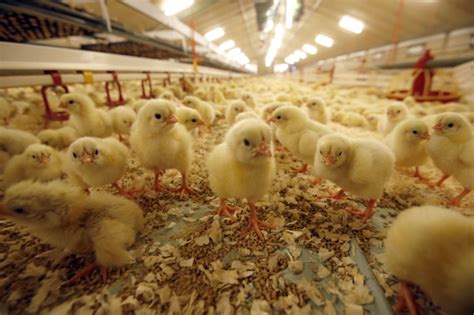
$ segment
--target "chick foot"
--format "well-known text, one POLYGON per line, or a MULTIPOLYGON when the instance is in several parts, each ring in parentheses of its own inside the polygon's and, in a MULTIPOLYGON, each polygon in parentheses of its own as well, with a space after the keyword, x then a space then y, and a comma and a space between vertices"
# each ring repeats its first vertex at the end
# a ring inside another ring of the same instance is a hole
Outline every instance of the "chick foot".
POLYGON ((112 185, 119 193, 120 194, 127 198, 133 198, 136 192, 140 192, 140 190, 126 190, 120 185, 116 182, 115 181, 112 185))
POLYGON ((397 303, 394 307, 394 309, 397 314, 401 314, 404 310, 408 309, 410 315, 420 315, 424 314, 419 310, 419 307, 416 302, 410 289, 406 283, 402 281, 400 283, 400 289, 398 295, 398 299, 397 303))
POLYGON ((154 187, 154 191, 157 192, 167 192, 167 189, 161 185, 160 181, 160 177, 163 173, 163 171, 158 171, 160 172, 155 173, 154 187))
POLYGON ((250 214, 248 225, 244 230, 243 232, 244 234, 253 229, 260 238, 261 239, 265 241, 266 239, 262 233, 260 229, 260 228, 265 229, 272 229, 276 228, 272 225, 268 223, 258 219, 256 215, 256 209, 254 204, 249 202, 250 214))
POLYGON ((373 215, 375 211, 374 210, 376 202, 375 200, 370 200, 365 211, 356 210, 349 207, 345 209, 348 212, 352 214, 357 217, 361 218, 363 223, 364 223, 373 215))
POLYGON ((97 262, 93 262, 82 269, 65 283, 68 284, 72 284, 91 273, 96 269, 100 269, 99 270, 102 280, 103 283, 106 283, 108 278, 108 268, 103 266, 100 266, 97 262))
POLYGON ((332 195, 322 197, 325 198, 332 199, 335 200, 340 200, 345 199, 346 195, 343 189, 341 189, 336 193, 332 195))
POLYGON ((432 188, 437 187, 441 187, 444 181, 450 177, 450 175, 443 175, 441 179, 438 182, 434 183, 429 183, 428 185, 432 188))
POLYGON ((424 183, 429 185, 429 180, 421 175, 419 171, 419 167, 416 167, 415 169, 415 173, 412 175, 420 180, 419 181, 423 182, 424 183))
POLYGON ((230 214, 230 212, 234 212, 238 210, 240 208, 236 207, 232 207, 230 206, 226 203, 226 199, 221 198, 220 201, 220 205, 218 209, 217 208, 217 213, 218 215, 228 217, 230 220, 235 221, 238 219, 234 216, 230 214))
POLYGON ((183 198, 185 194, 197 194, 196 192, 189 187, 187 183, 187 179, 186 174, 183 174, 182 172, 182 182, 180 187, 173 189, 169 190, 173 192, 178 192, 181 198, 183 198))
POLYGON ((464 189, 459 195, 452 199, 448 202, 448 205, 455 206, 459 206, 461 202, 462 199, 471 192, 471 189, 467 188, 464 188, 464 189))
POLYGON ((295 173, 297 174, 301 173, 305 173, 307 172, 309 167, 307 166, 309 165, 305 163, 302 168, 298 169, 294 169, 295 173))

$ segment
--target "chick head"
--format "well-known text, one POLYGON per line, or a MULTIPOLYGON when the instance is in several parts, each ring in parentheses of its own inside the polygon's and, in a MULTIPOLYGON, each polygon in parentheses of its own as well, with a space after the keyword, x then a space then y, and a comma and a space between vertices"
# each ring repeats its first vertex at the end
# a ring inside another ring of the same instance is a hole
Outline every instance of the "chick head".
POLYGON ((4 216, 10 220, 21 225, 26 226, 40 228, 53 228, 59 225, 65 218, 67 210, 71 203, 81 198, 81 193, 80 189, 57 180, 45 183, 30 181, 23 181, 13 185, 6 190, 3 201, 0 205, 0 216, 4 216))
POLYGON ((408 115, 408 111, 406 107, 403 103, 394 103, 396 104, 391 104, 387 106, 386 110, 386 114, 389 120, 391 120, 396 121, 404 118, 408 115))
POLYGON ((325 104, 324 100, 322 98, 318 97, 313 97, 315 98, 311 98, 307 101, 306 105, 308 108, 309 109, 313 111, 313 110, 317 110, 322 113, 323 111, 324 113, 325 104))
POLYGON ((253 98, 252 94, 251 94, 247 92, 243 92, 241 95, 241 99, 245 101, 245 102, 249 101, 253 98))
POLYGON ((423 121, 419 119, 409 119, 400 123, 399 127, 404 136, 406 140, 414 142, 418 141, 429 140, 430 138, 429 129, 427 125, 423 121))
POLYGON ((102 165, 106 163, 107 150, 101 142, 99 138, 89 137, 82 137, 73 142, 69 147, 67 155, 70 160, 75 164, 86 165, 96 164, 97 165, 102 165))
POLYGON ((25 157, 27 165, 34 168, 43 168, 47 167, 50 161, 51 157, 55 152, 54 149, 46 145, 40 144, 32 144, 26 148, 22 155, 25 157))
POLYGON ((146 128, 152 132, 168 131, 172 129, 178 121, 176 115, 176 106, 172 102, 165 100, 155 100, 147 102, 138 114, 138 124, 146 128))
POLYGON ((200 100, 200 99, 194 96, 187 96, 183 99, 182 104, 188 107, 190 107, 196 109, 197 109, 201 101, 200 100))
POLYGON ((89 109, 94 107, 94 103, 90 97, 88 95, 79 93, 68 93, 61 96, 60 101, 61 103, 59 107, 64 108, 69 112, 78 113, 86 109, 89 109))
POLYGON ((258 165, 267 161, 272 157, 271 138, 271 130, 269 126, 260 120, 254 119, 246 119, 237 123, 230 129, 226 135, 225 140, 237 160, 242 163, 258 165))
POLYGON ((351 147, 350 143, 344 136, 336 134, 330 134, 326 135, 319 139, 318 144, 317 153, 317 157, 320 161, 324 165, 329 168, 335 168, 339 167, 345 163, 348 158, 350 154, 351 147))
POLYGON ((48 129, 47 129, 38 133, 37 136, 42 144, 50 146, 54 146, 56 143, 56 139, 57 137, 54 130, 48 129))
POLYGON ((472 137, 472 128, 468 121, 461 114, 455 113, 445 113, 440 115, 439 116, 437 122, 433 127, 434 133, 438 135, 443 135, 456 142, 464 142, 468 140, 472 137))
POLYGON ((232 111, 234 111, 236 113, 241 113, 245 111, 246 109, 246 103, 241 100, 236 100, 238 101, 234 101, 230 104, 231 110, 232 111))
POLYGON ((174 97, 173 93, 169 91, 164 91, 166 92, 161 93, 159 96, 160 99, 164 99, 167 100, 172 101, 174 97))
POLYGON ((307 113, 301 109, 294 106, 286 105, 280 107, 273 111, 271 115, 268 120, 270 122, 274 122, 278 128, 280 128, 289 132, 300 130, 300 129, 305 127, 309 119, 307 113))
POLYGON ((16 108, 16 110, 17 114, 22 115, 28 115, 33 113, 34 111, 34 107, 32 103, 24 101, 16 101, 11 104, 16 108))
POLYGON ((119 130, 123 132, 128 132, 133 124, 136 118, 135 112, 131 111, 125 111, 121 113, 117 121, 119 130))
POLYGON ((188 128, 186 129, 191 130, 201 125, 205 125, 206 124, 202 119, 200 114, 197 110, 190 108, 183 107, 182 109, 183 115, 182 113, 183 124, 188 128))

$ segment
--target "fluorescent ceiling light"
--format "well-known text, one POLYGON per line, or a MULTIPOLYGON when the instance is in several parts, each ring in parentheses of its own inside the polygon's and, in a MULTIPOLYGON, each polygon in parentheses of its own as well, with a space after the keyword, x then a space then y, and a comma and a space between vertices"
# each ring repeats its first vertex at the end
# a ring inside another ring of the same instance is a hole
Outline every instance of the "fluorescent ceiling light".
POLYGON ((166 0, 162 8, 163 11, 166 16, 171 16, 176 14, 188 8, 193 5, 194 1, 195 0, 166 0))
POLYGON ((225 51, 230 49, 234 47, 235 46, 235 42, 232 40, 228 40, 224 42, 219 46, 219 48, 220 50, 225 51))
POLYGON ((273 69, 275 73, 276 72, 283 72, 287 70, 289 66, 285 63, 286 64, 276 64, 273 69))
POLYGON ((296 50, 294 53, 294 55, 300 59, 305 59, 307 56, 308 55, 304 52, 300 50, 296 50))
POLYGON ((294 58, 291 57, 293 56, 289 56, 285 58, 285 62, 289 64, 294 64, 295 62, 294 58))
POLYGON ((302 48, 305 52, 313 55, 317 53, 317 48, 309 44, 304 44, 302 48))
POLYGON ((364 28, 364 23, 361 21, 350 16, 346 15, 347 16, 343 16, 339 22, 339 26, 347 30, 358 34, 362 32, 364 28))
POLYGON ((228 50, 228 55, 232 58, 238 55, 241 51, 241 49, 237 47, 235 48, 234 48, 229 51, 228 50))
POLYGON ((223 36, 224 36, 225 33, 224 30, 220 27, 217 28, 212 30, 208 32, 204 35, 205 37, 208 41, 212 41, 217 39, 223 36))
POLYGON ((318 34, 315 38, 315 42, 323 46, 327 47, 331 47, 333 46, 334 40, 331 38, 322 34, 318 34))
POLYGON ((245 65, 245 69, 246 69, 252 72, 256 73, 258 70, 258 66, 255 64, 247 64, 245 65))
POLYGON ((273 30, 274 25, 273 20, 269 19, 266 23, 264 28, 264 32, 267 33, 271 31, 272 30, 273 30))
POLYGON ((296 6, 296 0, 286 0, 286 5, 285 22, 285 26, 288 30, 289 29, 292 27, 293 23, 293 16, 296 6))

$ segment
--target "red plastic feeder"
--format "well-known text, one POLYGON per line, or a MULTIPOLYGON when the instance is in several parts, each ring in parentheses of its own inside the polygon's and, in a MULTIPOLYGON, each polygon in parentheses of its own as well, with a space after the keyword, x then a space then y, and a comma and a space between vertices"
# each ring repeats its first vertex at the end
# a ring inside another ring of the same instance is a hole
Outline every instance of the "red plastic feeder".
POLYGON ((142 99, 150 99, 155 98, 152 87, 152 83, 151 79, 150 72, 145 72, 146 76, 146 79, 142 79, 141 82, 142 95, 142 99), (146 92, 145 85, 148 85, 148 89, 149 93, 147 94, 146 92))
POLYGON ((65 93, 69 93, 68 87, 64 83, 63 85, 62 79, 60 75, 57 71, 45 71, 45 73, 51 75, 52 80, 54 84, 42 86, 41 91, 42 96, 45 109, 45 116, 44 114, 45 122, 45 127, 47 127, 49 121, 65 121, 69 119, 69 114, 64 111, 52 111, 49 102, 47 95, 47 90, 51 88, 61 87, 65 93))
POLYGON ((458 100, 461 96, 455 91, 450 91, 432 90, 432 86, 433 78, 436 74, 434 70, 426 68, 426 63, 430 60, 434 58, 429 49, 428 48, 415 65, 414 69, 411 73, 411 77, 413 78, 412 85, 410 90, 402 89, 390 91, 387 95, 387 98, 398 100, 403 100, 408 96, 412 96, 417 102, 440 102, 444 103, 458 100))
POLYGON ((169 72, 166 72, 167 76, 167 78, 164 78, 163 81, 163 87, 166 87, 167 85, 171 85, 171 76, 169 72))
POLYGON ((118 79, 117 73, 114 71, 107 71, 112 75, 113 79, 112 81, 107 81, 105 85, 107 100, 106 98, 106 103, 109 107, 113 107, 117 106, 124 105, 126 102, 123 97, 121 85, 118 79), (112 100, 110 93, 110 88, 112 84, 116 84, 118 91, 118 99, 116 100, 112 100))

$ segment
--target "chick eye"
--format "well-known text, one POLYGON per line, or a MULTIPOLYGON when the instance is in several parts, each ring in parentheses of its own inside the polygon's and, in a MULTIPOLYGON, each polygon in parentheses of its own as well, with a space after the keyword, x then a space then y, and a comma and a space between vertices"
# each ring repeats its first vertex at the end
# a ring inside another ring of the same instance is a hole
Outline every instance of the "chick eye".
POLYGON ((71 105, 75 104, 74 103, 74 100, 69 100, 68 104, 69 103, 71 105))
POLYGON ((245 139, 244 138, 244 142, 243 140, 245 146, 249 146, 250 144, 249 140, 245 139))
POLYGON ((277 118, 279 121, 282 117, 281 116, 277 116, 277 118))
POLYGON ((153 116, 155 116, 155 118, 159 120, 159 118, 160 120, 162 116, 160 115, 162 114, 157 113, 153 116))
POLYGON ((72 154, 74 158, 77 158, 77 154, 75 153, 72 154))
POLYGON ((21 214, 25 212, 26 211, 22 208, 17 208, 13 210, 15 213, 21 214))
POLYGON ((342 154, 342 152, 340 152, 339 151, 338 156, 341 156, 342 154))
POLYGON ((397 113, 400 113, 402 111, 398 110, 397 113))
POLYGON ((192 119, 192 121, 194 124, 197 120, 196 119, 192 119))
POLYGON ((450 128, 454 127, 454 124, 453 123, 449 123, 448 126, 450 128))
POLYGON ((418 131, 414 130, 411 132, 414 134, 418 134, 418 131))
POLYGON ((36 159, 36 156, 34 155, 31 156, 33 157, 31 158, 36 159))
POLYGON ((99 150, 97 148, 95 151, 95 155, 99 155, 99 150))
POLYGON ((323 151, 321 150, 320 149, 320 154, 323 155, 323 151))
POLYGON ((236 108, 235 107, 235 111, 238 111, 240 109, 236 108))

